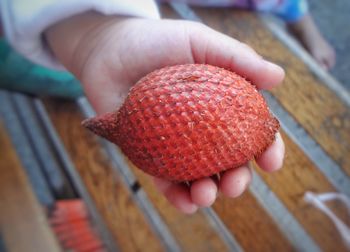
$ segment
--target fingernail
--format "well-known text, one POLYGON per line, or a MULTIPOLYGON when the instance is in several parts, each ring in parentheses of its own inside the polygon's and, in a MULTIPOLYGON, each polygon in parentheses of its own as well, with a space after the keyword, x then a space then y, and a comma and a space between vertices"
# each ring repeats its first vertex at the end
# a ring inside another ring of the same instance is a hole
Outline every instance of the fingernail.
POLYGON ((268 71, 273 72, 278 72, 280 74, 284 76, 285 73, 283 68, 280 66, 276 64, 269 61, 263 60, 266 62, 268 69, 268 71))
POLYGON ((245 190, 248 184, 248 182, 247 181, 243 182, 244 181, 239 181, 237 182, 238 186, 239 189, 236 190, 234 194, 231 195, 232 198, 235 198, 241 196, 245 190))

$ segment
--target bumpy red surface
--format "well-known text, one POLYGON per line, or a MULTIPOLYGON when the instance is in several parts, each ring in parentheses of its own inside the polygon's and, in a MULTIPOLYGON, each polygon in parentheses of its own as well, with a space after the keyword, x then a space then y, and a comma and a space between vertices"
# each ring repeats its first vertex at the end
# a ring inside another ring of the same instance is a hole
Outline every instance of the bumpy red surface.
POLYGON ((209 176, 228 169, 237 167, 259 155, 274 141, 275 134, 279 127, 279 122, 271 115, 264 99, 254 86, 238 75, 227 70, 209 65, 190 64, 166 67, 155 71, 142 78, 131 90, 122 107, 117 111, 83 121, 83 125, 92 131, 118 145, 130 160, 141 169, 152 175, 174 181, 189 181, 209 176))

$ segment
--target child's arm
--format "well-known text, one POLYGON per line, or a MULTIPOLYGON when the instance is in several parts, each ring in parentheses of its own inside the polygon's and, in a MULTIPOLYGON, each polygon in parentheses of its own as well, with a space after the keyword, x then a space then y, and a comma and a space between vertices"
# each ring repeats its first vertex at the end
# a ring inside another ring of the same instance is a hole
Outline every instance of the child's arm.
MULTIPOLYGON (((129 89, 138 79, 151 71, 168 65, 190 63, 205 63, 224 67, 235 71, 246 77, 261 89, 268 89, 279 84, 285 75, 280 67, 264 60, 246 45, 213 30, 201 24, 183 21, 159 20, 151 20, 111 16, 107 17, 94 12, 88 12, 63 21, 49 28, 45 33, 48 44, 57 58, 72 72, 81 80, 89 100, 98 113, 114 110, 121 104, 129 89)), ((225 172, 217 186, 214 180, 210 178, 201 179, 192 183, 191 187, 171 183, 165 180, 155 179, 155 183, 159 189, 175 207, 186 213, 192 213, 202 206, 209 206, 215 201, 219 189, 227 197, 237 197, 245 190, 251 179, 251 171, 246 165, 239 168, 225 172)), ((257 161, 261 168, 268 171, 272 171, 281 168, 284 153, 284 146, 279 134, 275 142, 257 161)))
POLYGON ((319 30, 314 21, 310 13, 307 0, 281 0, 277 5, 272 12, 281 17, 286 23, 289 30, 309 52, 314 59, 318 62, 320 66, 326 70, 330 69, 334 66, 335 62, 335 52, 332 46, 328 43, 319 30))
POLYGON ((328 43, 320 32, 315 23, 311 15, 307 14, 301 18, 297 21, 286 24, 289 30, 303 45, 310 53, 314 58, 321 66, 323 69, 327 70, 331 69, 335 64, 336 57, 335 52, 332 46, 328 43))

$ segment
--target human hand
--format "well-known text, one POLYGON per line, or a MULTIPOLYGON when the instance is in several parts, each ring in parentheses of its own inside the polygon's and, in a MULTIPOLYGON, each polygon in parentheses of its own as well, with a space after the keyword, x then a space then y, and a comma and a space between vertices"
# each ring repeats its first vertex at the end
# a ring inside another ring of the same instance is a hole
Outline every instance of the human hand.
MULTIPOLYGON (((62 22, 50 28, 46 33, 48 42, 56 56, 65 66, 79 78, 84 87, 87 97, 98 114, 115 110, 122 104, 131 86, 135 84, 141 77, 154 70, 169 65, 191 63, 203 63, 230 69, 245 77, 260 89, 269 89, 279 84, 284 76, 283 70, 279 67, 264 60, 248 46, 200 24, 186 21, 164 20, 149 20, 133 18, 104 17, 96 13, 86 13, 62 22)), ((251 180, 251 172, 248 164, 244 166, 226 171, 220 175, 220 180, 216 181, 212 178, 206 178, 195 181, 189 185, 173 183, 162 179, 154 178, 155 185, 176 208, 185 213, 193 213, 200 207, 206 207, 213 204, 219 191, 225 196, 234 198, 240 195, 246 188, 251 180)), ((279 169, 282 165, 284 153, 284 144, 278 133, 276 140, 256 161, 261 168, 266 171, 273 171, 279 169)))

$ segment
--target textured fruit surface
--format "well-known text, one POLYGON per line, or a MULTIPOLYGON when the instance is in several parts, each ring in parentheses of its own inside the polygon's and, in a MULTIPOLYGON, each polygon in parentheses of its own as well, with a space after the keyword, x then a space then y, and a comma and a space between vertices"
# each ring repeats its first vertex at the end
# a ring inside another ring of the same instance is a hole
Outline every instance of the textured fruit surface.
POLYGON ((143 78, 133 87, 121 108, 117 111, 83 121, 83 125, 95 133, 118 145, 127 157, 139 168, 152 175, 174 181, 189 181, 213 175, 222 171, 242 165, 260 154, 274 141, 275 135, 279 127, 279 122, 271 115, 264 99, 254 86, 238 75, 228 70, 208 65, 188 64, 167 67, 154 71, 143 78))

